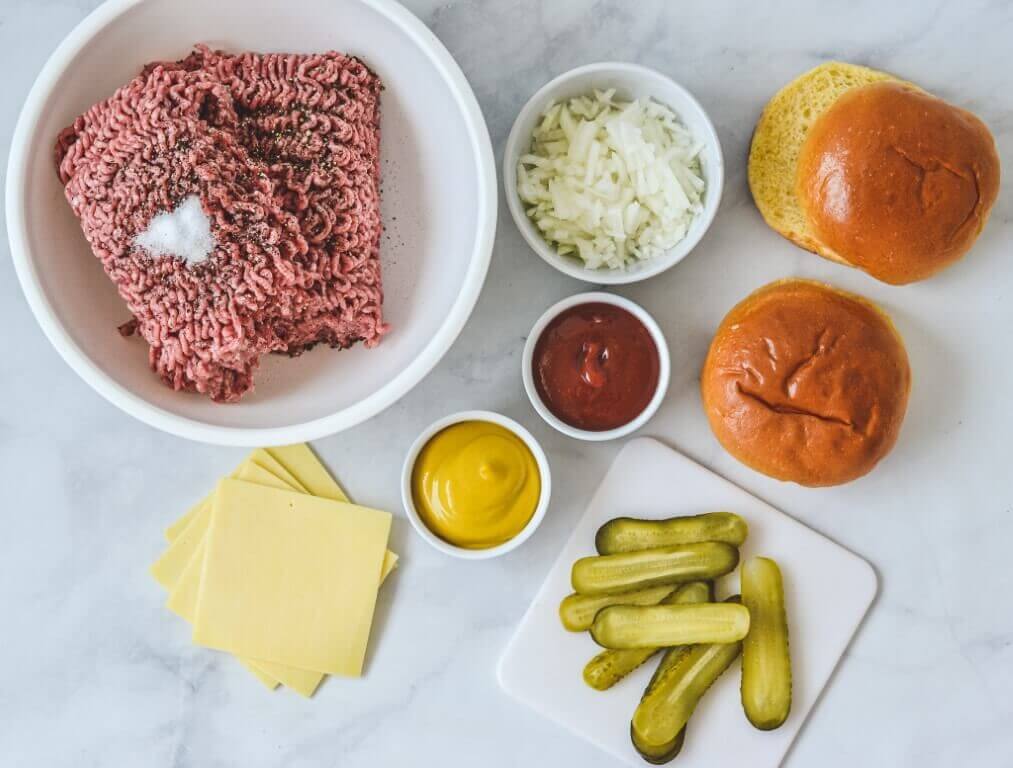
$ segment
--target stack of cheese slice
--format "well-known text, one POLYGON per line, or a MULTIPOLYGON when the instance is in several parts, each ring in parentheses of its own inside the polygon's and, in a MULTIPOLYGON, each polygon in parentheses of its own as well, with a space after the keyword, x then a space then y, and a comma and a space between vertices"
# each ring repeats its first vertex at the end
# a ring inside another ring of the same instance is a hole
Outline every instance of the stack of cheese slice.
POLYGON ((325 674, 360 676, 379 585, 396 566, 397 556, 386 548, 392 518, 388 513, 353 505, 307 445, 256 450, 209 495, 168 528, 169 546, 151 568, 152 575, 169 593, 167 607, 193 625, 194 643, 232 653, 267 687, 287 686, 308 697, 313 694, 325 674))

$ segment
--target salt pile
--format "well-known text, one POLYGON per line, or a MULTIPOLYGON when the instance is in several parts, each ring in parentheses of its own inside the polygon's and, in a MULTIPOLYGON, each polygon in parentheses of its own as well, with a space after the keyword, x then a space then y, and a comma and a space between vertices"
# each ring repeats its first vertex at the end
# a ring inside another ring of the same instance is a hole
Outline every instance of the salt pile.
POLYGON ((173 256, 181 259, 189 265, 200 263, 208 258, 215 246, 215 242, 210 227, 210 220, 204 212, 198 195, 190 195, 172 211, 160 213, 152 218, 146 230, 135 237, 135 244, 154 256, 173 256))

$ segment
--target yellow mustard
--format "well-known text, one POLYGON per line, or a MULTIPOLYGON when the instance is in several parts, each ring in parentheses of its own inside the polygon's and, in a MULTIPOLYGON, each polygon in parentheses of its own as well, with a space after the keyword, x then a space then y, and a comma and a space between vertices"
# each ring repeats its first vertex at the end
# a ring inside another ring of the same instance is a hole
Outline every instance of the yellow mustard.
POLYGON ((518 436, 500 425, 483 421, 469 421, 450 426, 433 436, 422 449, 414 465, 412 477, 413 502, 421 519, 430 530, 448 543, 470 549, 491 548, 510 540, 524 528, 535 512, 541 492, 540 472, 532 452, 518 436))

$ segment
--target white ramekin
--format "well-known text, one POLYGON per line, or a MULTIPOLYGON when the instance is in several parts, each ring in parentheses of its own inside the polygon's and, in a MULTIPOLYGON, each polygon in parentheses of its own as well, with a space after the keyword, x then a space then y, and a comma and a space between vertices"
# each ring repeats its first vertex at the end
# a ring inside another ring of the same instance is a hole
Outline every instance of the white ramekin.
POLYGON ((614 294, 602 292, 588 292, 574 295, 564 299, 549 307, 535 323, 527 339, 522 356, 522 376, 525 389, 533 407, 548 424, 565 435, 588 441, 606 441, 625 436, 646 424, 658 409, 666 394, 670 379, 670 356, 666 340, 660 327, 650 314, 635 302, 614 294), (553 414, 541 399, 535 386, 532 366, 535 347, 541 335, 549 323, 562 312, 572 307, 588 303, 607 303, 629 311, 645 325, 656 345, 659 358, 659 373, 657 387, 653 397, 644 410, 631 421, 624 425, 611 430, 596 431, 584 430, 567 424, 553 414))
POLYGON ((416 531, 424 540, 436 549, 451 556, 471 560, 481 560, 493 558, 514 550, 531 536, 544 519, 551 495, 551 476, 547 455, 529 431, 512 419, 491 411, 475 410, 455 413, 437 420, 420 433, 407 453, 402 471, 402 499, 409 520, 416 531), (438 433, 449 426, 468 421, 485 421, 504 427, 523 441, 534 457, 540 473, 540 497, 534 513, 523 529, 510 540, 495 547, 483 549, 468 549, 451 544, 433 533, 421 519, 415 506, 411 487, 414 465, 422 448, 438 433))
POLYGON ((506 143, 502 170, 507 204, 513 219, 527 243, 544 261, 565 274, 588 283, 607 285, 637 282, 661 273, 684 259, 704 236, 716 215, 722 194, 724 179, 724 160, 718 135, 707 113, 691 93, 667 76, 646 67, 629 63, 603 62, 579 67, 556 77, 536 92, 519 113, 506 143), (520 156, 528 151, 533 131, 542 114, 551 103, 613 87, 621 98, 650 98, 672 109, 695 137, 702 141, 701 163, 706 185, 703 211, 693 222, 685 238, 664 254, 621 270, 589 269, 576 259, 558 255, 546 241, 526 213, 517 191, 517 166, 520 156))

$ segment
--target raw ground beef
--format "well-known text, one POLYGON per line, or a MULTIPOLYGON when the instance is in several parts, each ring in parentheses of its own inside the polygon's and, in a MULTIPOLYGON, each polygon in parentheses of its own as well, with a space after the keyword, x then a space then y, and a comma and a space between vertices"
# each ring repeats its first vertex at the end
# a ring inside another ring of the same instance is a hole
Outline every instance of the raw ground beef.
POLYGON ((373 347, 384 333, 379 252, 379 79, 356 59, 339 54, 227 54, 199 47, 183 61, 149 64, 138 77, 76 119, 58 138, 56 155, 66 195, 93 250, 135 317, 136 328, 150 345, 150 365, 172 388, 199 391, 219 401, 236 401, 253 386, 253 374, 262 353, 298 354, 319 342, 344 348, 360 340, 373 347), (192 264, 175 255, 154 256, 134 244, 156 214, 174 209, 189 196, 198 195, 216 243, 207 260, 192 264))

